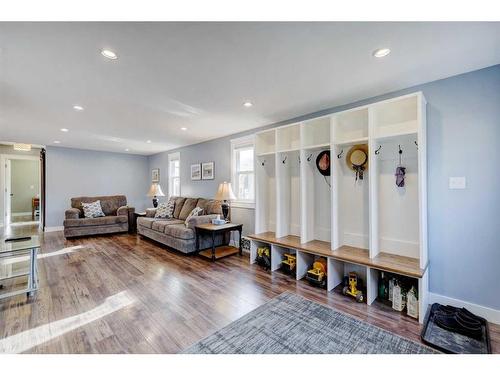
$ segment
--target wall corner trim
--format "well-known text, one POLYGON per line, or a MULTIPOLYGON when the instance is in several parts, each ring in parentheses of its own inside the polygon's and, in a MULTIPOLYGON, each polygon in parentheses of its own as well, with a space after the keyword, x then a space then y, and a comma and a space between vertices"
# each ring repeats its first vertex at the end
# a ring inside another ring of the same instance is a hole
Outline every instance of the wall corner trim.
POLYGON ((429 295, 429 304, 438 303, 442 304, 447 305, 447 304, 460 307, 464 307, 473 313, 478 315, 484 318, 491 323, 500 324, 500 311, 492 308, 479 305, 469 302, 445 296, 430 292, 429 295))
POLYGON ((56 226, 52 227, 45 227, 45 232, 52 232, 63 231, 64 229, 64 227, 62 226, 56 226))

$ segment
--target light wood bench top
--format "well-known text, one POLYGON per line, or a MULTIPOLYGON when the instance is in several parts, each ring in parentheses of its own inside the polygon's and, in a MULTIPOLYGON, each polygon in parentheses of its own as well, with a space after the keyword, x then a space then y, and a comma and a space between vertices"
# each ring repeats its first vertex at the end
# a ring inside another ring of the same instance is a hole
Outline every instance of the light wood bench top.
POLYGON ((329 242, 316 240, 304 243, 300 243, 300 237, 291 235, 279 238, 276 237, 274 232, 266 232, 258 234, 254 234, 247 236, 252 239, 313 254, 328 257, 349 263, 358 264, 384 271, 391 272, 415 278, 421 278, 426 270, 420 268, 418 259, 380 252, 375 258, 370 259, 368 250, 360 248, 348 246, 342 246, 335 250, 331 250, 331 243, 329 242))

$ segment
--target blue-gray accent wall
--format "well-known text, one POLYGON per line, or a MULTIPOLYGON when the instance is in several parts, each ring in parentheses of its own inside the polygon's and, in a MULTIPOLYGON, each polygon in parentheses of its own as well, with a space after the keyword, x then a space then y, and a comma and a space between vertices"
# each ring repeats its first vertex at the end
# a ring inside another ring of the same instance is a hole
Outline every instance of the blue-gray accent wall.
MULTIPOLYGON (((268 128, 335 112, 416 91, 422 91, 428 102, 427 112, 428 174, 428 216, 430 292, 500 310, 500 296, 497 289, 500 279, 500 191, 500 152, 497 148, 500 140, 500 64, 495 66, 436 81, 350 104, 335 107, 287 121, 267 126, 268 128), (466 176, 468 187, 464 190, 448 190, 448 180, 449 176, 466 176)), ((170 152, 180 152, 181 162, 181 194, 187 196, 213 197, 220 182, 230 180, 230 139, 254 133, 254 130, 162 153, 149 157, 149 168, 161 168, 163 187, 167 189, 167 157, 170 152), (214 181, 190 181, 190 164, 214 160, 216 177, 214 181)), ((253 230, 254 210, 242 209, 233 209, 234 219, 245 223, 248 232, 253 230)))
POLYGON ((70 197, 123 194, 127 196, 128 204, 141 211, 145 209, 150 201, 146 196, 151 181, 148 164, 148 156, 143 156, 104 152, 82 150, 47 146, 47 163, 46 227, 58 227, 63 225, 64 213, 70 206, 70 197))

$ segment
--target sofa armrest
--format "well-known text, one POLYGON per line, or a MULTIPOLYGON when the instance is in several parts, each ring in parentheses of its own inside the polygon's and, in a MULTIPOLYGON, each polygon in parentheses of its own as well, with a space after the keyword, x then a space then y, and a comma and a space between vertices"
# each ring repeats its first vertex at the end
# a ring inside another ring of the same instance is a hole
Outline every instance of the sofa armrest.
POLYGON ((146 211, 146 217, 153 218, 154 218, 155 215, 157 210, 156 208, 147 208, 146 211))
POLYGON ((212 219, 213 219, 217 218, 218 214, 212 214, 208 215, 194 216, 189 219, 187 223, 187 227, 193 229, 198 225, 204 224, 211 223, 212 219))
POLYGON ((129 216, 127 215, 132 214, 135 212, 135 208, 133 207, 126 206, 122 206, 118 208, 117 212, 117 216, 129 216))
POLYGON ((76 208, 70 208, 65 211, 65 219, 78 219, 80 215, 80 210, 76 208))

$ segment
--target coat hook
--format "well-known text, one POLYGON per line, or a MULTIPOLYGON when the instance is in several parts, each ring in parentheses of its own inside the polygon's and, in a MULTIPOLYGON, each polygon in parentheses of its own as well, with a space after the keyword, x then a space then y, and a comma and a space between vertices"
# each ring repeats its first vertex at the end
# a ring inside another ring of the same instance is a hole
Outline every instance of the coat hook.
POLYGON ((414 142, 416 146, 418 151, 418 142, 416 141, 414 141, 414 142))
POLYGON ((382 147, 382 145, 379 145, 378 149, 376 151, 375 149, 375 154, 378 155, 379 154, 382 147))
POLYGON ((299 165, 301 162, 301 158, 299 154, 298 159, 299 165))
POLYGON ((285 155, 285 157, 282 161, 283 164, 285 164, 287 159, 287 155, 285 155))
POLYGON ((308 158, 307 156, 307 161, 310 162, 312 157, 312 154, 309 154, 308 158))
POLYGON ((403 151, 400 145, 398 145, 399 151, 397 152, 401 155, 403 152, 403 151))
POLYGON ((342 157, 344 150, 342 148, 341 152, 337 155, 338 160, 339 159, 342 157))
POLYGON ((265 165, 266 161, 267 160, 263 160, 261 164, 263 167, 265 165))

